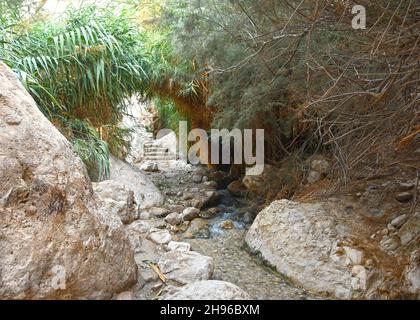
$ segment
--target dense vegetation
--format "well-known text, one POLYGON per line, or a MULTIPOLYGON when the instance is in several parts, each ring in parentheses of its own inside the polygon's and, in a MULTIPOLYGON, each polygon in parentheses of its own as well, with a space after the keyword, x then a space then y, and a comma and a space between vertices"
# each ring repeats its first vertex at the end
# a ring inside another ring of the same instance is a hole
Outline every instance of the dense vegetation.
POLYGON ((136 92, 155 100, 161 126, 176 128, 178 119, 189 119, 192 127, 262 128, 266 130, 266 159, 275 164, 293 163, 292 175, 301 176, 304 160, 319 152, 327 153, 335 162, 335 173, 344 181, 354 178, 369 177, 386 169, 399 153, 408 151, 420 129, 417 122, 419 111, 420 5, 415 1, 367 1, 243 0, 234 1, 222 0, 131 0, 120 14, 114 16, 112 9, 86 8, 82 11, 71 10, 59 21, 37 19, 29 24, 12 10, 2 7, 0 59, 12 66, 44 112, 66 135, 87 164, 94 179, 106 174, 108 150, 123 158, 129 147, 125 133, 117 125, 124 111, 124 99, 136 92), (367 29, 352 30, 352 8, 356 3, 367 7, 367 29))
POLYGON ((34 21, 28 26, 15 11, 9 11, 10 15, 2 15, 1 47, 0 58, 12 67, 27 89, 35 99, 41 110, 65 135, 72 143, 76 151, 85 162, 93 179, 97 180, 107 177, 109 169, 109 151, 122 158, 129 151, 128 131, 117 126, 125 110, 124 100, 135 93, 142 93, 147 75, 147 55, 145 51, 141 34, 137 30, 136 25, 131 22, 127 11, 122 11, 117 17, 112 10, 100 10, 94 7, 86 7, 80 10, 70 9, 63 18, 51 19, 41 19, 34 21))

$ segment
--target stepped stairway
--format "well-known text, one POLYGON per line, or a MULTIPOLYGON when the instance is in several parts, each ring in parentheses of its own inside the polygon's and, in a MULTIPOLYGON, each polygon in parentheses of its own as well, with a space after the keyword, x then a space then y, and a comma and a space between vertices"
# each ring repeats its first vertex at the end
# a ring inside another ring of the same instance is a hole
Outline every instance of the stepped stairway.
POLYGON ((155 162, 171 160, 176 160, 177 158, 176 154, 171 153, 168 149, 163 146, 160 145, 158 141, 154 139, 153 134, 154 133, 147 132, 144 136, 143 140, 144 148, 144 154, 143 161, 153 161, 155 162))

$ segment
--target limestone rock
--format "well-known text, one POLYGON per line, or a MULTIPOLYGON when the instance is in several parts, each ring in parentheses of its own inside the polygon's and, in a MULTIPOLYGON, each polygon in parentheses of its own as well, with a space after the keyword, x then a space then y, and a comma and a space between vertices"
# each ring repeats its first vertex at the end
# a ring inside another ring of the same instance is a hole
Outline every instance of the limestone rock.
POLYGON ((146 175, 140 170, 135 167, 112 156, 110 158, 110 167, 111 179, 125 185, 126 187, 134 192, 135 200, 140 209, 154 207, 158 207, 163 204, 164 198, 160 191, 146 175))
POLYGON ((196 208, 192 207, 184 209, 184 210, 181 215, 182 222, 183 221, 190 221, 198 217, 200 212, 200 210, 196 208))
POLYGON ((174 212, 165 217, 164 221, 172 226, 178 225, 181 221, 180 213, 179 215, 177 212, 174 212))
POLYGON ((154 226, 150 223, 151 222, 138 220, 128 225, 128 229, 139 234, 144 234, 150 231, 153 227, 154 226))
POLYGON ((93 188, 97 197, 97 202, 100 210, 107 212, 112 212, 113 215, 119 216, 121 220, 124 224, 128 224, 134 221, 138 218, 137 206, 134 199, 134 193, 123 185, 114 181, 110 180, 106 181, 97 183, 93 183, 93 188))
POLYGON ((338 298, 349 299, 352 295, 352 277, 351 270, 336 256, 337 238, 345 230, 336 231, 339 225, 321 204, 317 203, 311 204, 305 204, 284 200, 276 201, 259 213, 246 236, 246 242, 252 251, 258 253, 282 274, 309 291, 331 294, 338 298))
POLYGON ((151 231, 150 235, 150 239, 157 244, 161 245, 164 244, 168 244, 172 239, 172 237, 169 231, 167 230, 154 230, 156 231, 151 231))
POLYGON ((168 245, 168 250, 171 251, 189 252, 191 250, 191 246, 190 244, 185 242, 181 242, 171 241, 168 245))
POLYGON ((146 214, 150 216, 150 217, 163 218, 167 216, 170 212, 168 209, 161 207, 150 207, 152 208, 142 209, 140 211, 140 215, 145 216, 146 214))
POLYGON ((207 239, 210 237, 209 224, 207 220, 201 218, 197 218, 193 220, 192 220, 185 234, 186 239, 187 238, 192 238, 207 239))
POLYGON ((141 166, 141 170, 148 172, 158 172, 159 170, 158 164, 156 162, 148 161, 141 166))
POLYGON ((135 283, 137 276, 137 268, 129 241, 120 224, 107 225, 103 217, 113 214, 98 210, 91 183, 84 164, 74 153, 70 144, 44 116, 10 69, 0 62, 0 231, 0 299, 110 299, 114 293, 123 291, 135 283))
POLYGON ((214 270, 213 259, 195 252, 186 252, 172 251, 164 254, 158 262, 158 266, 168 280, 170 280, 182 285, 201 280, 207 280, 211 278, 214 270))
POLYGON ((183 287, 177 292, 171 295, 164 297, 164 300, 228 300, 226 301, 235 300, 251 300, 250 296, 243 290, 234 284, 222 281, 212 280, 206 280, 204 281, 198 281, 187 285, 183 287))
POLYGON ((363 260, 363 252, 350 247, 344 246, 343 248, 345 252, 346 255, 349 259, 353 265, 361 265, 363 260))

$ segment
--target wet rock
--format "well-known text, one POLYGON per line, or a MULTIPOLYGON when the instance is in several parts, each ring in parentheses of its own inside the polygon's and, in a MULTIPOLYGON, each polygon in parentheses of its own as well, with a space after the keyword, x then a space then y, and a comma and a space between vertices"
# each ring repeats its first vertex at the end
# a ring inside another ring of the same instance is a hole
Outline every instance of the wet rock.
POLYGON ((233 195, 237 197, 245 197, 248 190, 247 188, 241 181, 237 180, 238 181, 234 181, 228 185, 227 190, 233 195))
POLYGON ((205 182, 204 185, 206 187, 208 188, 206 189, 217 189, 218 185, 217 182, 213 181, 207 181, 209 182, 205 182))
POLYGON ((185 234, 185 237, 188 238, 207 239, 210 237, 209 224, 207 220, 201 218, 197 218, 193 220, 192 220, 185 234))
POLYGON ((219 214, 221 210, 219 208, 215 207, 211 208, 210 208, 203 212, 200 212, 200 217, 206 219, 211 219, 218 215, 219 214))
POLYGON ((213 259, 195 252, 186 252, 172 251, 164 254, 161 258, 158 263, 159 268, 165 276, 167 280, 183 285, 195 282, 201 280, 207 280, 211 278, 214 270, 213 259))
POLYGON ((150 239, 157 244, 161 245, 164 244, 168 244, 172 239, 172 237, 169 231, 167 230, 157 230, 155 231, 150 233, 150 239))
POLYGON ((225 220, 220 223, 220 228, 227 230, 230 230, 235 228, 234 224, 232 220, 225 220))
POLYGON ((164 221, 172 226, 176 226, 176 225, 180 224, 181 220, 180 214, 174 212, 165 217, 164 221))
POLYGON ((181 217, 182 221, 190 221, 198 217, 200 212, 201 211, 196 208, 193 207, 187 208, 182 212, 181 217))
POLYGON ((204 193, 204 197, 202 201, 202 207, 206 208, 218 205, 222 197, 220 193, 216 191, 205 191, 204 193))
POLYGON ((174 251, 187 252, 191 251, 191 246, 190 244, 185 242, 181 242, 171 241, 168 245, 168 250, 170 251, 174 251))
POLYGON ((207 176, 203 176, 202 181, 204 183, 209 181, 209 178, 207 176))
POLYGON ((410 202, 413 198, 413 194, 410 192, 401 192, 396 195, 395 198, 398 202, 405 203, 410 202))
POLYGON ((125 290, 136 282, 137 270, 131 245, 117 215, 113 221, 118 220, 119 224, 109 223, 107 217, 114 213, 98 210, 91 183, 82 160, 76 156, 70 144, 39 110, 35 102, 10 69, 0 62, 0 246, 0 299, 110 299, 114 294, 125 290), (18 114, 21 119, 18 123, 5 119, 9 114, 18 114), (27 209, 32 213, 28 216, 27 209))
POLYGON ((100 210, 107 212, 112 212, 113 215, 119 216, 123 224, 128 224, 134 221, 138 218, 137 206, 134 197, 134 192, 130 190, 123 185, 114 181, 111 180, 98 183, 93 183, 93 188, 95 192, 97 198, 97 202, 100 210))
POLYGON ((229 300, 227 301, 236 300, 251 300, 250 296, 243 290, 234 284, 222 281, 210 280, 205 281, 200 281, 184 286, 182 289, 175 293, 164 297, 163 300, 229 300))
POLYGON ((245 212, 242 217, 241 219, 244 223, 248 224, 253 222, 255 218, 255 215, 253 213, 249 212, 245 212))

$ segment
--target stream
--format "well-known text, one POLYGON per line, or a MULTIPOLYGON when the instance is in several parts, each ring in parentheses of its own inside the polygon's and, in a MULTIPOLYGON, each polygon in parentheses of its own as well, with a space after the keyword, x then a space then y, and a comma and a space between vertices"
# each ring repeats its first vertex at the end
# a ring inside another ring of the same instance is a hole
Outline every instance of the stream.
MULTIPOLYGON (((244 240, 249 225, 242 220, 243 214, 252 203, 242 199, 235 198, 226 190, 218 190, 221 198, 217 206, 220 212, 212 218, 206 220, 208 224, 208 236, 184 238, 180 235, 180 240, 191 243, 192 250, 213 258, 215 267, 213 279, 234 283, 246 291, 252 299, 283 300, 294 299, 311 299, 315 298, 303 290, 291 284, 279 274, 264 264, 262 260, 248 252, 244 240), (229 219, 233 224, 233 228, 228 230, 221 227, 221 223, 229 219)), ((171 169, 164 173, 154 173, 152 179, 158 182, 163 193, 169 190, 190 190, 192 185, 196 190, 196 184, 189 184, 188 178, 191 174, 171 169)))

